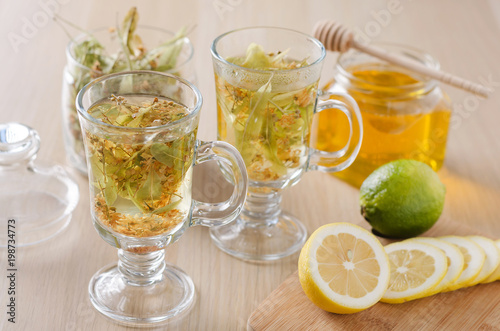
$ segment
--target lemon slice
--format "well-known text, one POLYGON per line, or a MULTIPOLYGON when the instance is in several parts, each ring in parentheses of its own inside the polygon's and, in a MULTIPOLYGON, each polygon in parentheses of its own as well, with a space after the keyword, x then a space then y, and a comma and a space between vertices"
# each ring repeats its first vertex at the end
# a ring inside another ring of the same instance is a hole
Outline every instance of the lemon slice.
MULTIPOLYGON (((500 264, 493 273, 488 277, 484 280, 483 279, 482 283, 489 283, 498 280, 500 280, 500 264)), ((494 242, 497 248, 500 250, 500 240, 499 240, 494 241, 494 242)))
POLYGON ((376 237, 366 230, 358 226, 348 223, 332 223, 321 227, 314 232, 303 247, 299 259, 299 279, 304 291, 311 301, 319 307, 330 312, 342 314, 354 313, 369 308, 380 300, 387 288, 390 275, 389 262, 383 247, 376 237))
POLYGON ((472 282, 481 270, 485 260, 485 253, 483 249, 473 241, 464 237, 454 236, 446 236, 438 238, 451 243, 457 246, 460 250, 464 258, 464 269, 458 279, 453 283, 449 285, 446 291, 454 290, 472 285, 472 282))
POLYGON ((494 241, 485 237, 475 235, 477 236, 467 236, 467 238, 473 241, 477 244, 484 250, 485 254, 485 260, 482 268, 478 275, 470 282, 469 286, 475 285, 483 281, 487 278, 496 270, 500 263, 500 253, 494 241))
POLYGON ((387 291, 381 301, 389 303, 400 303, 434 294, 433 289, 444 277, 447 271, 447 260, 446 256, 440 249, 428 244, 410 240, 387 245, 385 248, 389 258, 391 270, 391 277, 387 291))
POLYGON ((433 291, 434 293, 438 293, 444 290, 458 278, 462 272, 464 268, 464 258, 459 248, 456 246, 448 242, 434 238, 424 237, 417 237, 410 240, 421 242, 435 246, 443 251, 447 258, 447 264, 448 268, 444 278, 436 286, 433 291))

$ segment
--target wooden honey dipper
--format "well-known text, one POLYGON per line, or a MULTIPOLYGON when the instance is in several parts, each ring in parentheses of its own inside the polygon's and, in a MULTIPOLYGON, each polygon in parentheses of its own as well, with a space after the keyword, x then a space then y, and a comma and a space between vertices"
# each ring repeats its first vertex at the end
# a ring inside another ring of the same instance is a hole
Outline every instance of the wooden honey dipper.
POLYGON ((465 90, 486 98, 492 93, 492 90, 486 87, 442 71, 430 68, 420 63, 389 52, 383 49, 378 47, 357 42, 354 38, 353 33, 347 28, 338 23, 326 20, 318 22, 314 27, 313 33, 314 37, 321 41, 327 50, 343 52, 353 48, 376 57, 418 73, 433 78, 442 82, 465 90))

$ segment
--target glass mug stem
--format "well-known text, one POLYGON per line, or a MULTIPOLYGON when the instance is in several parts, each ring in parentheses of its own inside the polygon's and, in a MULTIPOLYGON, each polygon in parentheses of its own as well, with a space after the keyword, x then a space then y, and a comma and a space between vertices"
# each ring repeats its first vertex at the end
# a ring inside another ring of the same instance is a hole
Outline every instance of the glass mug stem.
POLYGON ((244 208, 240 215, 240 219, 246 222, 249 227, 268 226, 272 226, 279 222, 279 217, 281 213, 281 206, 282 196, 281 191, 273 191, 268 193, 260 193, 250 192, 248 193, 244 208))
POLYGON ((162 249, 157 251, 144 254, 133 253, 125 250, 119 249, 118 254, 119 259, 118 264, 118 269, 120 272, 126 283, 136 286, 146 286, 162 280, 166 264, 165 261, 165 250, 162 249))

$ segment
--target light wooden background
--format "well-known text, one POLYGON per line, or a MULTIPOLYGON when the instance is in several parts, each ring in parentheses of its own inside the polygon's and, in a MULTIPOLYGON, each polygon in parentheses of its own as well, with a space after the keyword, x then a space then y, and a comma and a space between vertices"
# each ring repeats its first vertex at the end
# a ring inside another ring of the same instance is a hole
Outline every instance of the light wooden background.
MULTIPOLYGON (((445 165, 439 174, 447 188, 446 204, 443 217, 472 226, 500 239, 500 129, 500 3, 496 0, 398 0, 317 0, 313 1, 287 0, 155 0, 133 1, 22 0, 0 2, 0 122, 19 121, 37 129, 43 141, 39 159, 65 163, 61 130, 60 99, 62 70, 66 62, 64 52, 68 38, 54 22, 41 20, 42 3, 53 3, 47 8, 87 29, 115 24, 117 12, 121 18, 132 4, 138 6, 142 23, 175 30, 184 25, 198 25, 190 36, 195 46, 195 60, 199 87, 204 97, 199 137, 203 139, 215 139, 216 131, 214 86, 209 46, 212 40, 221 33, 235 28, 257 25, 279 26, 309 32, 318 19, 331 18, 360 29, 371 28, 371 40, 399 42, 426 50, 440 60, 443 68, 460 76, 476 81, 482 77, 494 81, 495 94, 489 100, 478 100, 459 90, 445 87, 456 106, 445 165), (23 35, 24 20, 32 21, 37 14, 39 26, 16 50, 9 41, 9 34, 23 35), (376 22, 373 12, 385 11, 393 1, 399 2, 402 11, 381 24, 376 22)), ((108 245, 97 235, 90 221, 87 181, 80 175, 74 174, 80 186, 81 199, 68 228, 53 240, 31 248, 19 249, 17 256, 19 267, 17 283, 17 322, 15 326, 6 322, 6 250, 0 250, 0 330, 125 330, 98 314, 90 305, 87 293, 88 280, 101 267, 117 260, 116 250, 108 245)), ((191 330, 245 330, 248 317, 261 301, 289 275, 296 270, 297 255, 276 263, 263 265, 244 263, 221 252, 210 242, 208 230, 200 227, 190 229, 179 242, 167 249, 167 260, 181 267, 192 277, 197 290, 198 300, 190 316, 168 329, 191 330)), ((284 194, 284 207, 303 220, 310 232, 325 223, 340 221, 360 222, 358 190, 326 174, 308 172, 299 184, 284 194)), ((222 194, 222 188, 211 183, 210 190, 201 186, 194 189, 200 194, 222 194)), ((335 56, 329 53, 323 72, 324 82, 330 77, 335 56)), ((202 180, 210 178, 202 171, 198 178, 202 180)))

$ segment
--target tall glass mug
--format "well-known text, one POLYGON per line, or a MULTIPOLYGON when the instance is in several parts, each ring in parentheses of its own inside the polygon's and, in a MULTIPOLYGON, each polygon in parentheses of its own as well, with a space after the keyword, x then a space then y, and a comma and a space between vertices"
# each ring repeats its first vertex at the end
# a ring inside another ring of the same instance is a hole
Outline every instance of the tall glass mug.
POLYGON ((243 161, 237 150, 226 142, 202 142, 196 139, 202 97, 196 87, 181 78, 172 75, 148 71, 131 71, 101 77, 87 85, 79 92, 76 102, 83 135, 88 168, 92 220, 97 231, 106 242, 118 248, 119 261, 98 271, 93 277, 89 285, 90 300, 97 310, 116 321, 137 326, 164 322, 190 308, 194 300, 194 286, 189 276, 175 266, 165 263, 165 247, 179 239, 187 228, 194 225, 210 226, 228 224, 239 214, 245 199, 247 187, 247 175, 243 161), (234 185, 233 195, 226 201, 219 203, 205 203, 193 200, 191 196, 193 166, 209 160, 216 160, 234 185))
POLYGON ((239 150, 245 162, 249 178, 249 188, 244 209, 235 223, 211 229, 211 237, 219 248, 236 257, 248 260, 275 260, 292 254, 301 248, 307 236, 306 228, 294 217, 282 211, 280 206, 282 190, 297 183, 306 170, 333 172, 343 170, 351 164, 359 151, 362 132, 359 108, 352 98, 344 94, 340 95, 343 101, 337 100, 318 101, 318 83, 325 53, 323 45, 317 40, 305 34, 287 29, 267 27, 252 27, 228 32, 215 39, 211 47, 215 76, 218 117, 218 139, 229 142, 239 150), (335 108, 345 113, 352 138, 358 142, 354 147, 349 144, 337 151, 328 153, 310 148, 309 143, 311 125, 314 114, 328 108, 335 108), (356 137, 352 135, 354 123, 359 126, 356 137))

